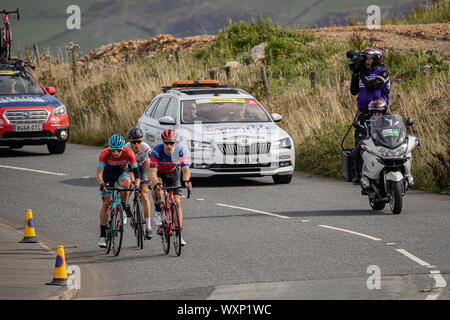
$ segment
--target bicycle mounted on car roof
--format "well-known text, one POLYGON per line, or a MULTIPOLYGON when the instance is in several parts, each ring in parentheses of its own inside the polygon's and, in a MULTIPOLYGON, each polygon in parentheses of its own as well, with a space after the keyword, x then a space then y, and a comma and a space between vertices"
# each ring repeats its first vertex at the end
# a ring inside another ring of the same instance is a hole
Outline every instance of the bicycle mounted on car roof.
POLYGON ((10 11, 2 10, 3 20, 3 27, 0 33, 0 58, 9 59, 11 58, 11 50, 12 34, 11 27, 9 23, 9 19, 8 14, 11 14, 15 13, 17 14, 17 18, 19 21, 20 17, 19 10, 17 7, 16 11, 10 11))

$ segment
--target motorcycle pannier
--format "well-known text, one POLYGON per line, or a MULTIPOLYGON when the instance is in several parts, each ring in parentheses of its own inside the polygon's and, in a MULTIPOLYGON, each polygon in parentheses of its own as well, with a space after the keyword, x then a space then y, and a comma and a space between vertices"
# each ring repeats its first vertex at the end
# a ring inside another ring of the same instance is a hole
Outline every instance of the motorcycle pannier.
POLYGON ((352 153, 353 153, 353 149, 349 148, 345 149, 341 149, 341 158, 342 174, 345 180, 345 181, 349 182, 352 181, 352 174, 354 165, 354 161, 352 153))

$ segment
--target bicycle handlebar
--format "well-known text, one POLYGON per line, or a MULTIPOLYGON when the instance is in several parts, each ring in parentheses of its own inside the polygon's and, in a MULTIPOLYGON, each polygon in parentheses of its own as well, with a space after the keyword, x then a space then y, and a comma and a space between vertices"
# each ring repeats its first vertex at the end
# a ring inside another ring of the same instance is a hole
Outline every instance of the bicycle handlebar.
MULTIPOLYGON (((190 197, 192 194, 192 188, 193 187, 189 188, 186 186, 180 186, 178 187, 160 187, 161 190, 168 190, 180 188, 187 188, 188 191, 187 198, 191 198, 190 197)), ((156 200, 159 200, 159 193, 157 193, 156 196, 156 200)))
POLYGON ((108 190, 115 191, 135 191, 135 189, 133 188, 124 188, 118 187, 120 188, 106 186, 104 187, 108 190))
POLYGON ((10 11, 2 10, 2 13, 7 15, 10 14, 17 13, 17 20, 20 20, 20 15, 19 10, 17 7, 16 11, 10 11))

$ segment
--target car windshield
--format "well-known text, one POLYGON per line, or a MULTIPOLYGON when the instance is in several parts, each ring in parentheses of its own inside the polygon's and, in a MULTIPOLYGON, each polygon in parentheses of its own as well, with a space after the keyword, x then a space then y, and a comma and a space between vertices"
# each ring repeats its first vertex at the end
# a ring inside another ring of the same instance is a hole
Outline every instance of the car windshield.
POLYGON ((41 95, 45 93, 37 82, 31 75, 26 72, 20 71, 0 70, 0 95, 41 95))
POLYGON ((203 99, 183 101, 181 111, 181 122, 185 124, 192 124, 197 121, 208 123, 242 122, 269 122, 270 118, 259 103, 253 99, 242 99, 212 98, 210 99, 203 99))
POLYGON ((405 141, 406 133, 406 128, 404 124, 400 115, 385 115, 381 116, 372 116, 370 119, 370 129, 371 135, 375 142, 384 146, 388 148, 396 148, 405 141))

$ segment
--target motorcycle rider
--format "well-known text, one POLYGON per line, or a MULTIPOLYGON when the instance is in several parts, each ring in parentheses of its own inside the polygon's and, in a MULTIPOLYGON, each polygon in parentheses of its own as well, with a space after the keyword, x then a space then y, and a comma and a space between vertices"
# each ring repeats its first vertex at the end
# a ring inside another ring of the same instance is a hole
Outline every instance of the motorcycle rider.
MULTIPOLYGON (((368 106, 368 118, 375 117, 373 118, 378 119, 382 116, 387 114, 388 106, 387 102, 382 98, 378 98, 371 101, 368 106)), ((353 155, 355 163, 357 164, 356 170, 358 171, 361 176, 362 167, 363 160, 361 156, 361 142, 366 136, 367 130, 356 126, 356 130, 359 130, 360 133, 358 142, 356 144, 353 155)), ((353 181, 355 184, 355 177, 353 181)), ((359 180, 362 178, 359 176, 359 180)))
POLYGON ((371 48, 367 48, 360 53, 360 58, 364 59, 364 63, 353 63, 349 66, 352 72, 350 91, 352 95, 358 95, 357 100, 357 105, 358 109, 356 117, 356 121, 360 126, 355 126, 355 148, 353 153, 355 160, 355 169, 353 183, 360 184, 362 165, 362 158, 360 157, 358 145, 360 141, 366 134, 365 129, 363 129, 365 121, 371 117, 368 107, 372 100, 382 97, 386 105, 386 111, 389 102, 390 84, 390 79, 387 70, 383 66, 381 49, 371 48))

